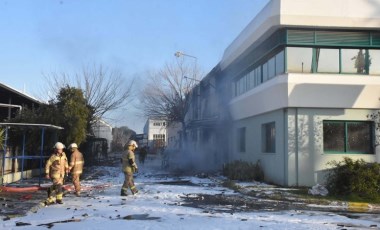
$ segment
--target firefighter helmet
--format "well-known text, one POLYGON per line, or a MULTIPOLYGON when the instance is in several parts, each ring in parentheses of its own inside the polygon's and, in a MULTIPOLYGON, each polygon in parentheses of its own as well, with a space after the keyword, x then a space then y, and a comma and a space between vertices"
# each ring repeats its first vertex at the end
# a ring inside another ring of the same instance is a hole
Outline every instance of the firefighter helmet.
POLYGON ((62 142, 57 142, 54 146, 55 149, 64 149, 65 148, 64 144, 60 143, 62 142))
POLYGON ((78 148, 78 145, 75 143, 73 143, 69 145, 69 149, 76 148, 78 148))
POLYGON ((130 146, 135 146, 133 147, 138 148, 138 146, 136 142, 137 141, 131 140, 130 140, 127 145, 130 146))

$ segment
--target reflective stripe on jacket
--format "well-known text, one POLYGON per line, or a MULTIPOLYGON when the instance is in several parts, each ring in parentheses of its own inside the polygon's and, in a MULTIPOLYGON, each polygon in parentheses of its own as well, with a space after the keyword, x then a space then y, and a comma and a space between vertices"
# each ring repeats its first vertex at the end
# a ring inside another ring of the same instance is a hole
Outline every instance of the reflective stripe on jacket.
POLYGON ((45 168, 45 173, 50 175, 49 176, 53 179, 62 178, 64 178, 66 171, 67 173, 69 168, 68 163, 68 161, 65 153, 64 152, 60 155, 55 154, 57 153, 52 154, 48 160, 47 160, 45 168))
POLYGON ((71 173, 76 174, 81 174, 83 172, 83 168, 84 162, 83 154, 77 150, 73 152, 72 153, 70 159, 70 165, 71 173))

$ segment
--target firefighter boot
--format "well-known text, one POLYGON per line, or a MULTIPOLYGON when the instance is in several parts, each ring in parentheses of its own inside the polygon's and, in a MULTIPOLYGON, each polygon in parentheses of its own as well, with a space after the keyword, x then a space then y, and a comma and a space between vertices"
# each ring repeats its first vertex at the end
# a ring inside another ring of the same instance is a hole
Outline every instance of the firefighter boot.
POLYGON ((55 201, 53 197, 50 197, 44 201, 44 205, 47 206, 48 206, 55 203, 54 201, 55 201))
POLYGON ((122 188, 121 191, 121 196, 127 196, 128 195, 127 190, 128 189, 122 188))
POLYGON ((131 189, 132 194, 134 195, 138 193, 138 191, 134 185, 131 189))

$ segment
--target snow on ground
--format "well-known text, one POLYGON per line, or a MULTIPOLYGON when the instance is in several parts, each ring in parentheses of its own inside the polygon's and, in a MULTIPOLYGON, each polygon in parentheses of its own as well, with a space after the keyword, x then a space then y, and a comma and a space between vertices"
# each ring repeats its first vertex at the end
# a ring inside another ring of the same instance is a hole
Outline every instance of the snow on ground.
POLYGON ((271 212, 262 211, 240 212, 223 212, 223 207, 217 212, 207 212, 203 209, 185 206, 182 197, 187 196, 196 196, 196 194, 233 194, 233 191, 217 185, 213 180, 206 178, 200 178, 188 176, 184 177, 174 177, 159 169, 160 161, 150 159, 145 165, 139 167, 140 172, 135 179, 136 184, 140 192, 136 196, 120 197, 120 190, 124 177, 119 167, 99 167, 104 173, 100 177, 87 180, 82 182, 84 189, 96 186, 94 191, 87 190, 82 197, 76 197, 70 194, 64 197, 64 204, 38 208, 37 212, 29 212, 27 216, 13 218, 5 221, 0 220, 0 229, 99 229, 163 229, 167 230, 174 229, 212 229, 324 229, 368 229, 372 227, 380 226, 378 222, 356 219, 351 219, 345 216, 327 212, 299 211, 294 210, 271 212))

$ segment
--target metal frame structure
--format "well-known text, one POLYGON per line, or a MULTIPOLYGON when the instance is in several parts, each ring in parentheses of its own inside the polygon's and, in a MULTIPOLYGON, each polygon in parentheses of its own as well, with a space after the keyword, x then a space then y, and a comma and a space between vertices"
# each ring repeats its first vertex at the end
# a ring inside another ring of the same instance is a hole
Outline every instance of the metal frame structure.
POLYGON ((21 123, 0 123, 0 127, 5 127, 5 135, 3 147, 2 176, 2 180, 1 182, 4 186, 5 167, 5 163, 6 159, 21 159, 21 180, 23 180, 24 166, 24 161, 27 159, 39 159, 40 161, 39 168, 40 172, 39 179, 39 186, 41 183, 41 179, 43 163, 44 142, 45 138, 45 130, 48 129, 62 130, 64 128, 63 127, 51 125, 49 124, 43 124, 21 123), (11 127, 15 127, 36 128, 40 128, 41 130, 41 140, 40 147, 41 145, 40 155, 34 156, 25 156, 25 146, 26 138, 25 131, 23 135, 22 152, 22 156, 14 156, 6 157, 7 149, 8 136, 9 128, 11 127))

